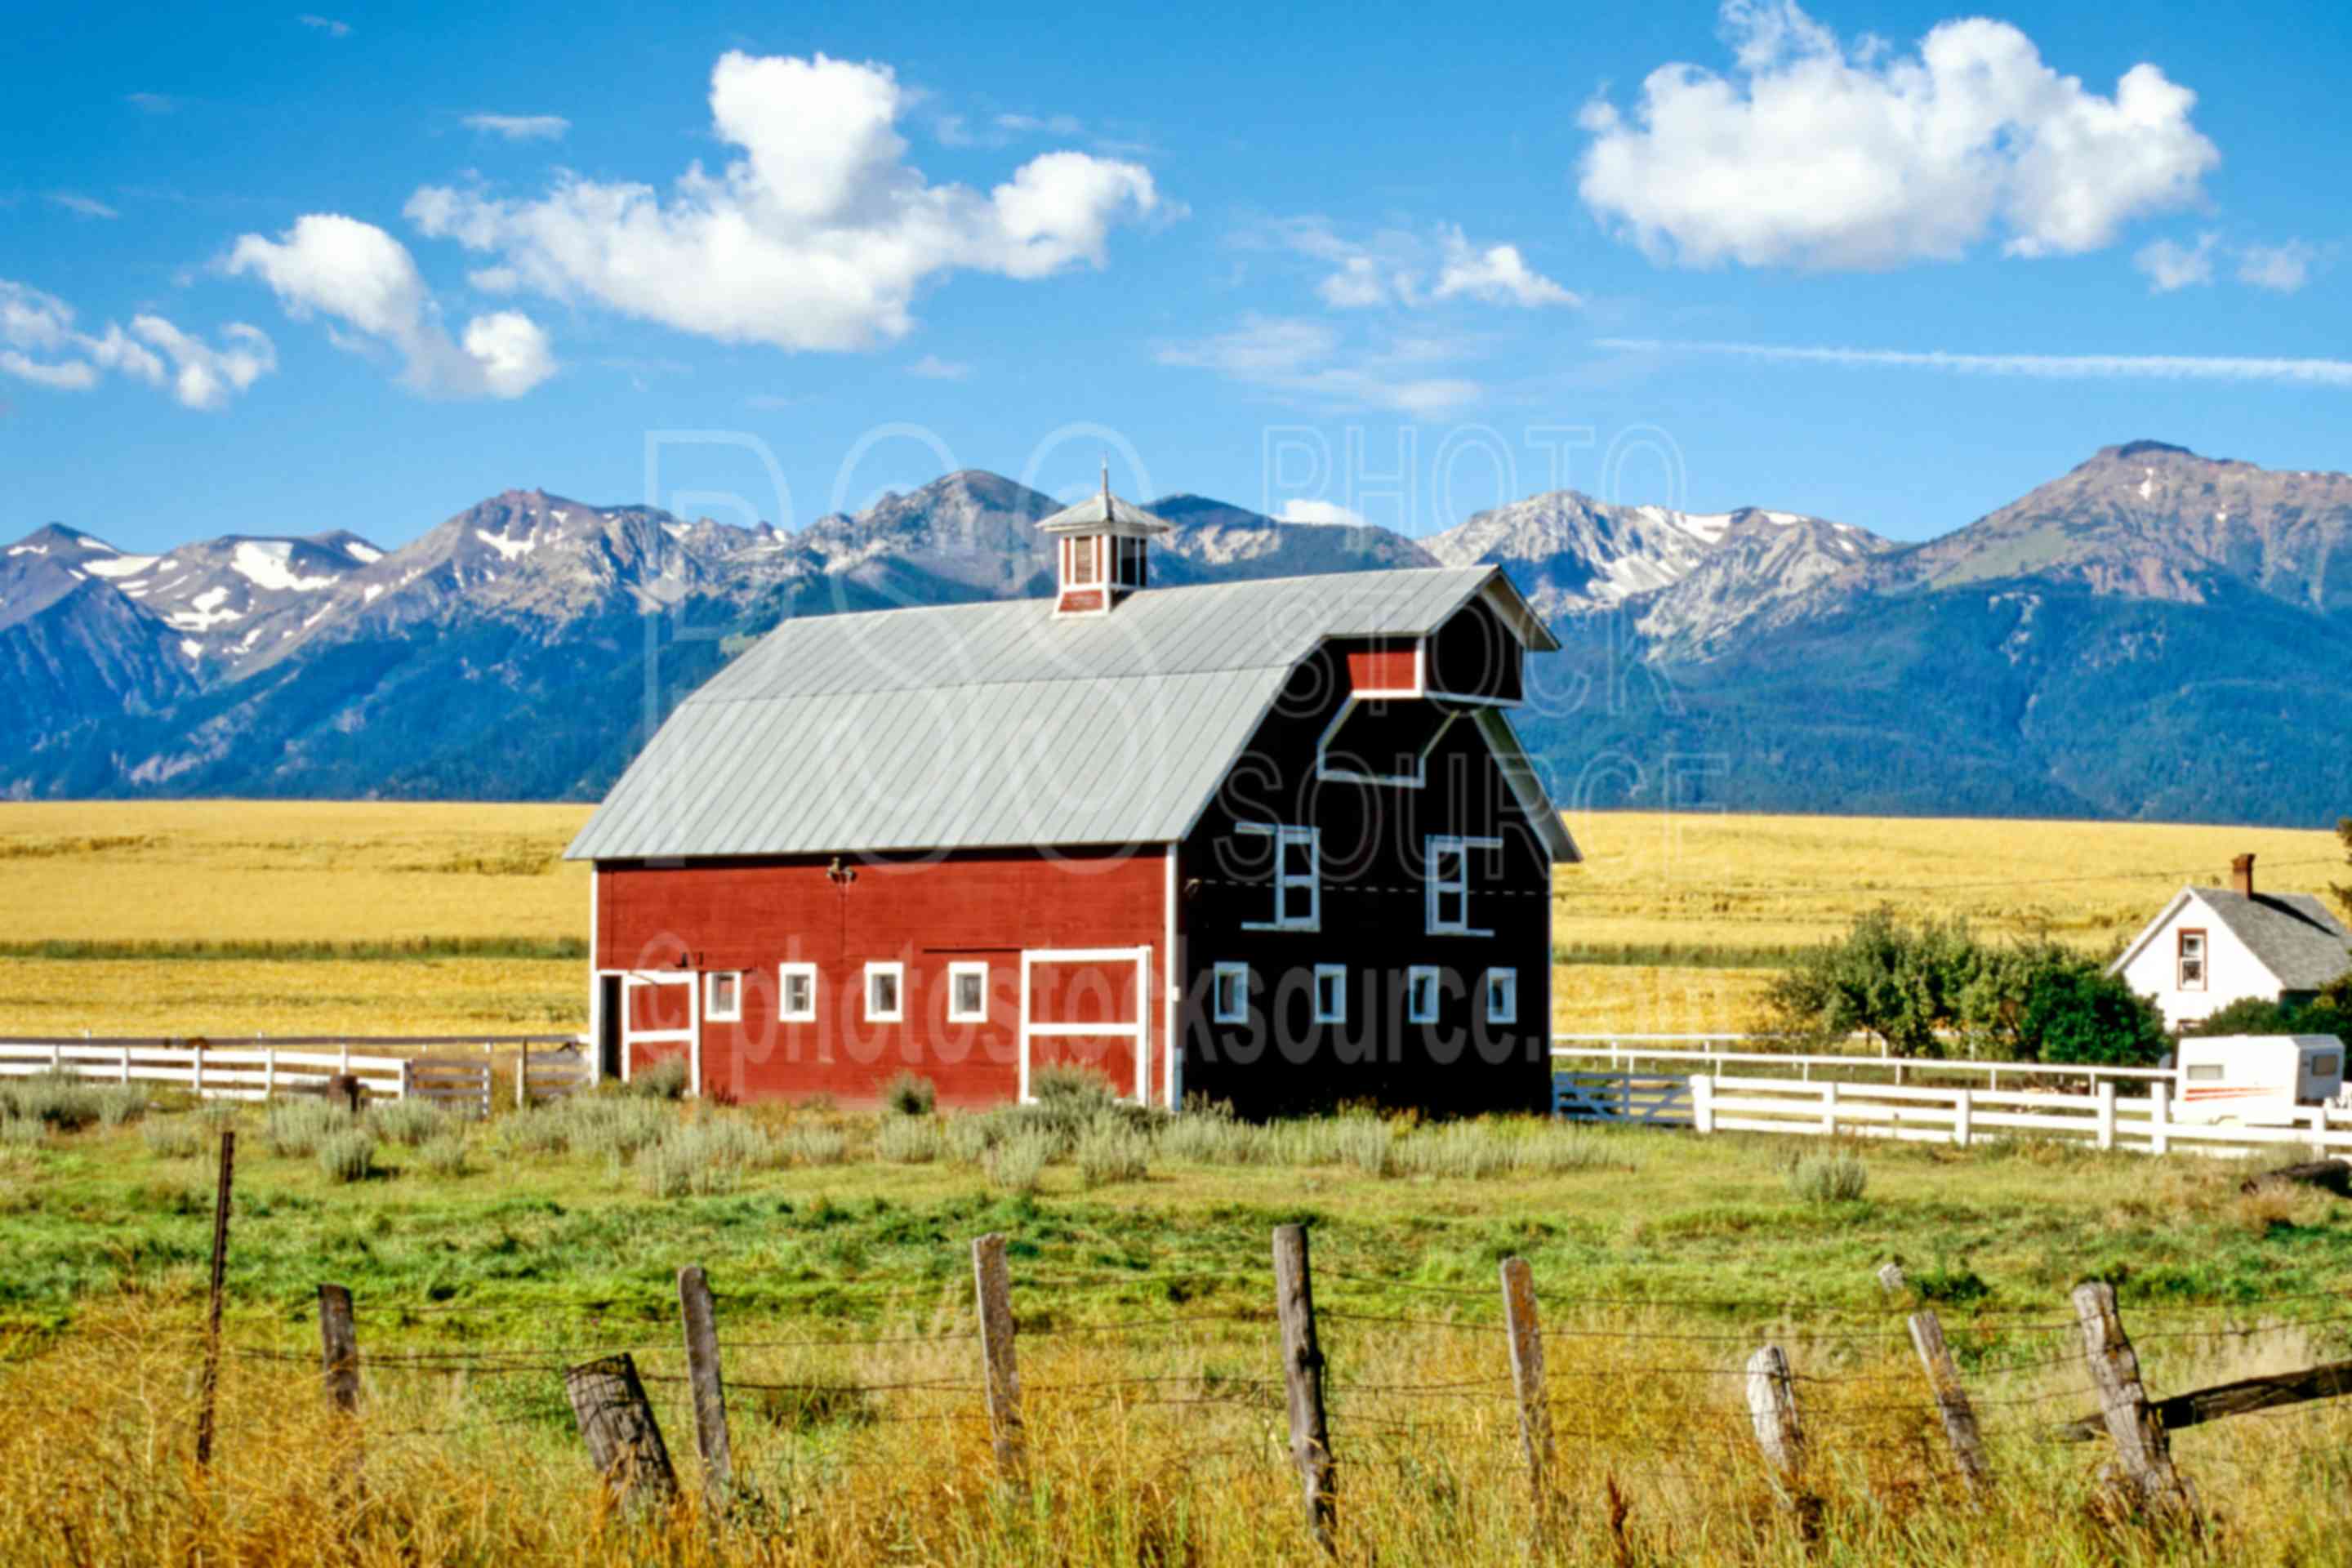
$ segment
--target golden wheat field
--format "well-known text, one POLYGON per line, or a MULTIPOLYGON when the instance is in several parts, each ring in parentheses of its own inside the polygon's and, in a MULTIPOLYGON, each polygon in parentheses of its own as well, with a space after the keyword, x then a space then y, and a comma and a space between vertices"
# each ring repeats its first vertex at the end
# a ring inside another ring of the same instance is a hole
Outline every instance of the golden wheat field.
MULTIPOLYGON (((583 1026, 587 998, 579 958, 550 951, 585 937, 586 871, 560 856, 589 809, 582 805, 288 802, 0 804, 0 1033, 251 1035, 534 1032, 583 1026), (205 943, 378 947, 372 954, 202 956, 205 943), (41 945, 79 943, 77 956, 47 956, 41 945), (503 953, 466 952, 467 943, 507 945, 503 953), (397 952, 402 944, 428 944, 431 956, 397 952)), ((2342 855, 2329 832, 2201 826, 1587 812, 1570 823, 1586 858, 1559 871, 1555 937, 1570 957, 1555 982, 1555 1025, 1575 1032, 1690 1033, 1746 1027, 1769 972, 1754 965, 1760 953, 1831 936, 1879 902, 1968 918, 1995 934, 2046 932, 2096 949, 2129 933, 2183 880, 2219 881, 2231 854, 2255 851, 2269 886, 2323 886, 2342 855)))

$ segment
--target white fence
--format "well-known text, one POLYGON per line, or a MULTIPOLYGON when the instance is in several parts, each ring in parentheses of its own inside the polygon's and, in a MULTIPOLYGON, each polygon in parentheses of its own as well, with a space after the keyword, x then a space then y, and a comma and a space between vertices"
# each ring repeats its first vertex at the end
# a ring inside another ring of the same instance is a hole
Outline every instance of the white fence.
POLYGON ((278 1093, 320 1090, 330 1077, 346 1073, 357 1078, 367 1096, 389 1100, 407 1099, 411 1091, 411 1058, 354 1053, 346 1047, 330 1050, 293 1049, 269 1046, 213 1048, 126 1043, 51 1041, 43 1043, 0 1043, 0 1078, 59 1073, 103 1082, 163 1084, 184 1088, 203 1098, 265 1100, 278 1093))
POLYGON ((1841 1081, 1865 1082, 1881 1074, 1896 1086, 1944 1077, 1982 1081, 1985 1089, 1998 1090, 2005 1075, 2012 1085, 2071 1082, 2088 1086, 2108 1080, 2132 1089, 2147 1083, 2174 1081, 2171 1069, 1901 1058, 1879 1050, 1811 1054, 1739 1048, 1769 1041, 1769 1036, 1586 1035, 1554 1035, 1552 1056, 1557 1068, 1572 1070, 1593 1067, 1622 1071, 1645 1066, 1684 1077, 1696 1065, 1714 1070, 1730 1065, 1785 1071, 1803 1082, 1833 1076, 1841 1081))

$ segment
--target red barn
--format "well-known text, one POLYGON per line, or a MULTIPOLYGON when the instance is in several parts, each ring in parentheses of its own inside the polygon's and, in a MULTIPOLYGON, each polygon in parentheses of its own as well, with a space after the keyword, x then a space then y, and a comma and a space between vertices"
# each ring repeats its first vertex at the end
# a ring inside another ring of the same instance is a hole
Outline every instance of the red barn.
POLYGON ((933 1080, 942 1104, 973 1106, 1023 1098, 1040 1066, 1082 1063, 1143 1101, 1174 1107, 1200 1093, 1255 1116, 1364 1100, 1450 1111, 1540 1108, 1548 1100, 1551 867, 1578 854, 1504 714, 1521 699, 1524 655, 1558 646, 1506 577, 1494 567, 1386 571, 1155 590, 1148 585, 1149 541, 1167 525, 1106 490, 1039 525, 1059 546, 1056 597, 804 618, 782 625, 680 704, 567 852, 593 862, 593 1026, 604 1071, 626 1076, 682 1054, 696 1092, 867 1100, 902 1069, 933 1080))

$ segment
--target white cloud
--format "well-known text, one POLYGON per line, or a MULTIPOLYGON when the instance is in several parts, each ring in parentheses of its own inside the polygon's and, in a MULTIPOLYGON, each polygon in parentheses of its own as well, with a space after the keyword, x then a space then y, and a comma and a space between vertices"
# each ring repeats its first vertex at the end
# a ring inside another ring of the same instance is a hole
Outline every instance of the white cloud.
POLYGON ((465 126, 480 133, 496 135, 509 141, 559 140, 568 132, 571 123, 567 118, 552 115, 510 115, 484 112, 466 115, 461 121, 465 126))
POLYGON ((52 204, 83 217, 105 219, 116 219, 121 216, 114 208, 92 197, 71 192, 58 192, 49 194, 47 199, 52 204))
POLYGON ((716 133, 743 153, 714 174, 691 164, 667 197, 647 184, 599 183, 567 174, 541 200, 509 201, 441 186, 417 190, 405 211, 425 233, 499 256, 527 287, 556 300, 593 300, 622 312, 724 342, 765 343, 787 350, 856 350, 901 337, 912 329, 911 300, 918 289, 957 268, 1034 280, 1080 264, 1102 266, 1110 226, 1160 205, 1151 174, 1140 165, 1060 151, 1035 157, 986 195, 962 185, 933 185, 908 163, 896 122, 913 99, 887 67, 826 58, 758 58, 730 51, 714 67, 709 99, 716 133))
POLYGON ((101 334, 84 333, 74 327, 74 310, 60 299, 24 285, 0 279, 0 374, 59 390, 91 390, 110 372, 167 391, 185 407, 214 412, 276 367, 275 349, 264 332, 246 323, 232 323, 222 331, 223 346, 215 347, 182 331, 166 319, 146 312, 134 317, 129 331, 110 321, 101 334))
POLYGON ((995 123, 1001 130, 1016 134, 1048 134, 1059 136, 1076 136, 1083 132, 1082 123, 1075 117, 1065 113, 1044 117, 1021 114, 1002 114, 996 117, 995 123))
POLYGON ((2220 237, 2210 232, 2200 235, 2193 246, 2185 246, 2168 238, 2155 240, 2135 255, 2134 265, 2149 278, 2151 292, 2165 293, 2189 287, 2208 285, 2213 280, 2215 252, 2220 237))
POLYGON ((1278 220, 1262 229, 1239 237, 1244 246, 1287 249, 1333 268, 1315 285, 1317 296, 1334 310, 1356 310, 1387 306, 1416 308, 1452 299, 1467 298, 1487 303, 1527 307, 1580 304, 1580 297, 1530 268, 1517 245, 1473 246, 1458 225, 1438 225, 1433 238, 1398 229, 1381 230, 1364 241, 1342 237, 1325 218, 1310 216, 1278 220))
POLYGON ((2352 386, 2352 360, 2236 356, 1989 354, 1707 342, 1675 342, 1610 338, 1596 341, 1600 348, 1633 353, 1704 354, 1856 368, 1918 368, 1961 374, 2022 376, 2047 379, 2142 378, 2352 386))
POLYGON ((509 311, 473 318, 454 342, 407 248, 380 227, 341 215, 306 215, 276 241, 252 233, 238 238, 226 265, 232 275, 257 275, 271 288, 287 311, 299 319, 320 313, 360 335, 356 340, 330 329, 339 346, 386 345, 402 356, 402 384, 425 395, 516 397, 552 375, 555 364, 545 333, 525 315, 509 311))
POLYGON ((352 31, 351 26, 345 22, 318 15, 305 14, 298 17, 299 22, 306 27, 324 33, 332 37, 339 38, 348 37, 352 31))
POLYGON ((1443 236, 1444 262, 1431 296, 1438 300, 1465 295, 1490 303, 1532 308, 1552 305, 1580 305, 1580 297, 1528 268, 1517 246, 1503 244, 1475 250, 1457 226, 1443 236))
POLYGON ((2012 26, 1978 16, 1942 23, 1927 34, 1916 55, 1894 56, 1875 38, 1848 47, 1788 0, 1725 0, 1720 18, 1738 61, 1729 77, 1679 63, 1651 73, 1630 116, 1597 99, 1580 115, 1593 139, 1580 167, 1580 194, 1598 216, 1620 224, 1653 258, 1704 267, 1728 259, 1752 266, 1877 268, 1921 259, 1951 259, 1998 229, 2007 253, 2027 257, 2084 252, 2108 245, 2126 220, 2192 203, 2220 153, 2189 121, 2196 96, 2146 62, 2127 70, 2106 97, 2045 66, 2031 38, 2012 26))
POLYGON ((2306 283, 2317 256, 2316 247, 2305 241, 2290 241, 2274 246, 2249 245, 2241 249, 2236 277, 2242 282, 2284 293, 2294 292, 2306 283))
POLYGON ((968 363, 945 360, 936 355, 926 353, 908 366, 908 374, 921 378, 951 381, 960 381, 969 376, 971 367, 968 363))
POLYGON ((1361 515, 1339 504, 1320 500, 1292 499, 1286 501, 1277 520, 1287 524, 1313 525, 1363 526, 1367 521, 1361 515))
POLYGON ((143 91, 135 91, 124 95, 124 101, 146 113, 161 115, 173 112, 178 107, 178 101, 165 95, 143 91))
POLYGON ((1422 374, 1451 356, 1452 346, 1435 340, 1394 338, 1370 349, 1351 345, 1330 322, 1307 319, 1251 316, 1234 330, 1192 342, 1161 344, 1155 356, 1161 364, 1204 370, 1299 401, 1339 409, 1377 408, 1420 417, 1445 415, 1479 399, 1484 388, 1470 379, 1422 374))

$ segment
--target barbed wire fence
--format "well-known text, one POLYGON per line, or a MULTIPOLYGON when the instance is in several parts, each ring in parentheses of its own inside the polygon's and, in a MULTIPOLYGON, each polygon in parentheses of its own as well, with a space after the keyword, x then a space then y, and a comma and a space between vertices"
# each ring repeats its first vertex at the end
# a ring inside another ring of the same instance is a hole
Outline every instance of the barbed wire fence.
MULTIPOLYGON (((2079 1285, 2068 1313, 1984 1306, 1952 1333, 1895 1278, 1881 1305, 1784 1303, 1770 1331, 1666 1320, 1664 1312, 1758 1311, 1755 1300, 1540 1291, 1525 1259, 1504 1258, 1494 1290, 1311 1266, 1309 1232, 1297 1225, 1274 1229, 1268 1269, 1019 1271, 1001 1234, 972 1240, 969 1288, 952 1275, 902 1288, 805 1283, 809 1302, 849 1300, 907 1320, 803 1332, 722 1333, 730 1302, 755 1317, 784 1304, 787 1288, 718 1294, 698 1266, 677 1271, 676 1340, 614 1331, 647 1303, 581 1302, 540 1347, 383 1343, 384 1334, 419 1324, 462 1329, 466 1304, 356 1299, 339 1284, 318 1288, 319 1353, 254 1343, 225 1347, 233 1362, 316 1365, 324 1399, 351 1437, 345 1484, 359 1489, 365 1448, 549 1424, 559 1386, 591 1466, 615 1501, 667 1508, 687 1496, 656 1403, 690 1431, 702 1506, 714 1515, 752 1506, 736 1464, 731 1418, 743 1411, 793 1429, 839 1417, 847 1428, 919 1424, 979 1446, 1001 1486, 1024 1485, 1039 1430, 1161 1430, 1201 1474, 1245 1469, 1296 1480, 1303 1530, 1335 1551, 1352 1491, 1409 1481, 1519 1492, 1535 1540, 1561 1529, 1576 1479, 1599 1466, 1616 1520, 1620 1479, 1643 1478, 1716 1489, 1744 1474, 1801 1537, 1817 1536, 1832 1471, 1857 1461, 1983 1498, 2005 1483, 1997 1458, 2019 1444, 2103 1442, 2114 1451, 2102 1483, 2121 1514, 2156 1525, 2200 1527, 2199 1493, 2170 1456, 2170 1433, 2224 1417, 2293 1421, 2352 1391, 2352 1361, 2153 1398, 2110 1284, 2079 1285), (370 1382, 436 1377, 537 1390, 537 1407, 435 1424, 370 1425, 370 1382), (843 1369, 809 1376, 767 1370, 797 1359, 843 1369), (1024 1379, 1024 1354, 1076 1373, 1024 1379), (1628 1421, 1643 1398, 1669 1419, 1628 1421), (1153 1308, 1090 1317, 1145 1296, 1153 1308), (1197 1364, 1149 1364, 1182 1352, 1197 1364)), ((2224 1343, 2293 1334, 2300 1344, 2351 1318, 2352 1292, 2297 1292, 2213 1308, 2149 1306, 2141 1341, 2224 1343)), ((804 1460, 819 1475, 905 1462, 833 1451, 804 1460)), ((2286 1455, 2348 1452, 2341 1436, 2289 1445, 2286 1455)), ((2227 1454, 2213 1460, 2234 1471, 2254 1460, 2227 1454)))

